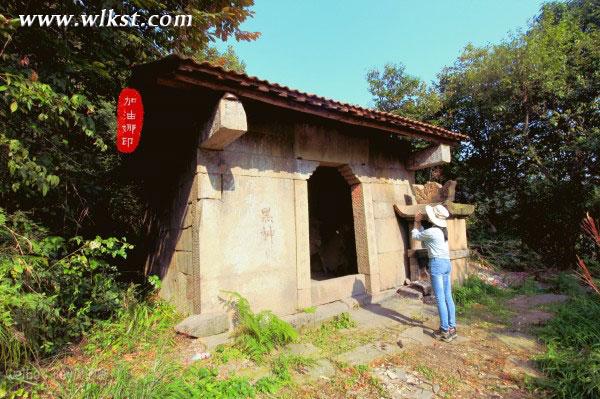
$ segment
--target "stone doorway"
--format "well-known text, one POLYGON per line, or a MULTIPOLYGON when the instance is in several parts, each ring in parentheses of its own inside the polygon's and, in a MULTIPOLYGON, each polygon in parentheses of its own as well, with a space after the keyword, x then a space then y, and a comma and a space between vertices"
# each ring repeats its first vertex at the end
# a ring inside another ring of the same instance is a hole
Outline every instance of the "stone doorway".
POLYGON ((308 180, 309 230, 311 279, 319 281, 351 275, 358 274, 354 220, 352 205, 351 188, 336 166, 319 166, 308 180))

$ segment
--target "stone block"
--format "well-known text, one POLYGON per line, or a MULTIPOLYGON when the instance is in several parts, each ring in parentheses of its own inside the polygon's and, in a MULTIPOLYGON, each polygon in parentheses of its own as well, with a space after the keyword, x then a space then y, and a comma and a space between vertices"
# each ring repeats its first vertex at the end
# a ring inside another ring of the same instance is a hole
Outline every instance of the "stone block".
POLYGON ((192 251, 176 251, 175 253, 177 269, 179 272, 189 275, 193 274, 194 267, 193 266, 192 251))
POLYGON ((376 219, 375 222, 377 249, 378 254, 395 251, 400 251, 404 249, 404 244, 398 221, 395 216, 390 218, 382 219, 376 219))
POLYGON ((394 218, 395 214, 392 202, 385 202, 373 201, 373 213, 375 219, 381 219, 394 218))
POLYGON ((311 291, 312 305, 318 305, 328 303, 350 297, 364 294, 366 291, 366 283, 365 276, 361 274, 357 274, 355 275, 351 275, 319 281, 313 280, 312 282, 311 291))
POLYGON ((226 93, 220 100, 214 112, 212 117, 208 122, 204 132, 202 134, 201 148, 216 150, 222 150, 228 145, 247 132, 247 123, 245 110, 241 102, 232 94, 226 93))
POLYGON ((176 250, 187 251, 192 251, 193 249, 193 240, 192 229, 193 228, 189 227, 180 231, 179 236, 177 240, 176 250))
POLYGON ((398 287, 397 293, 401 296, 414 299, 421 299, 423 298, 423 294, 419 291, 409 287, 403 286, 399 288, 398 287))
POLYGON ((378 255, 379 270, 380 272, 380 286, 382 290, 393 288, 401 285, 401 282, 405 279, 404 264, 404 253, 401 251, 394 251, 381 254, 378 255))
POLYGON ((198 191, 197 195, 197 199, 221 199, 222 185, 222 175, 213 173, 198 173, 197 176, 198 184, 197 182, 198 191))
POLYGON ((205 337, 223 333, 229 330, 230 326, 229 316, 225 313, 219 312, 208 313, 193 315, 188 317, 175 326, 175 330, 179 333, 198 338, 201 337, 205 337))
POLYGON ((451 162, 450 145, 438 144, 412 154, 407 161, 406 164, 408 170, 413 171, 432 167, 451 162))

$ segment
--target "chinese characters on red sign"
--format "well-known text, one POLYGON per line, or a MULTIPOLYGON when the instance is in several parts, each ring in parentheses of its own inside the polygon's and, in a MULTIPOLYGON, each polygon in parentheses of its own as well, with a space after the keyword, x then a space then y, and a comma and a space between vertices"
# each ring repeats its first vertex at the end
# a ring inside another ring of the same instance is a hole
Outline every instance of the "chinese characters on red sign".
POLYGON ((132 153, 138 146, 143 123, 143 106, 141 96, 137 90, 130 88, 126 88, 121 91, 118 99, 117 118, 117 148, 119 152, 126 153, 132 153))

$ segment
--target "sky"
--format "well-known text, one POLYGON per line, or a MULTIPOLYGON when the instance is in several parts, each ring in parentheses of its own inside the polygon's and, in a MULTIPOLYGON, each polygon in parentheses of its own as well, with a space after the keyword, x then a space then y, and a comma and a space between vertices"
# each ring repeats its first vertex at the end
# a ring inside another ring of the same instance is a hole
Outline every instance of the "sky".
POLYGON ((382 67, 387 63, 404 63, 407 72, 428 82, 432 81, 443 67, 451 65, 467 44, 482 45, 498 43, 507 37, 509 33, 526 28, 529 21, 536 15, 544 1, 539 0, 356 0, 255 0, 254 17, 245 21, 241 29, 261 32, 261 37, 255 42, 237 42, 233 40, 217 45, 222 49, 231 43, 240 58, 245 62, 248 74, 303 91, 362 106, 373 106, 365 77, 368 70, 382 67))

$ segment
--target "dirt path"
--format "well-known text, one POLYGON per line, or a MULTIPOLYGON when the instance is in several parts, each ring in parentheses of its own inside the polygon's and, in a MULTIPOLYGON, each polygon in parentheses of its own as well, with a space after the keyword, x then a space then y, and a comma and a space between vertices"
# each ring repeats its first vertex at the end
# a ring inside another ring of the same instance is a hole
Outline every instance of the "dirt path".
POLYGON ((357 346, 347 345, 342 352, 335 349, 341 346, 333 343, 325 349, 314 351, 309 354, 320 358, 321 369, 308 371, 309 381, 281 393, 281 397, 358 398, 413 398, 424 399, 436 397, 451 398, 533 398, 524 385, 524 377, 539 375, 531 359, 544 349, 528 332, 531 326, 552 317, 550 312, 539 307, 566 300, 564 296, 543 294, 517 297, 507 302, 509 311, 495 314, 484 308, 475 306, 467 319, 459 320, 459 338, 449 344, 434 340, 430 335, 438 322, 435 308, 420 301, 394 297, 380 304, 357 309, 350 314, 358 324, 355 328, 341 332, 336 342, 356 342, 357 346), (360 345, 361 337, 372 337, 371 341, 360 345))
MULTIPOLYGON (((538 375, 532 360, 545 349, 530 334, 532 327, 549 319, 552 315, 547 306, 567 299, 563 296, 551 294, 520 295, 491 307, 472 305, 464 316, 459 317, 459 337, 450 344, 435 340, 431 334, 439 326, 436 307, 419 300, 395 296, 381 303, 357 307, 350 311, 351 318, 356 323, 355 327, 335 330, 314 328, 302 331, 300 342, 288 346, 284 352, 313 359, 315 365, 294 371, 293 384, 268 397, 295 398, 414 398, 418 399, 439 398, 526 398, 535 397, 525 387, 525 377, 538 375)), ((246 359, 234 359, 218 366, 220 376, 242 375, 254 381, 270 374, 270 367, 257 365, 246 359)))

